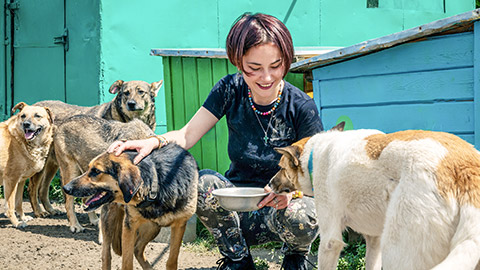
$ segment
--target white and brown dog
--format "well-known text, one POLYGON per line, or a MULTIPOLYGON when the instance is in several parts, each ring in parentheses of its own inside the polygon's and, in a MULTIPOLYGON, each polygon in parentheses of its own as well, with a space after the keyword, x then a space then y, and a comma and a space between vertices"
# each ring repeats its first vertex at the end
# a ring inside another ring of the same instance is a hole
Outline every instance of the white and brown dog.
POLYGON ((279 164, 281 169, 269 183, 276 193, 300 189, 307 195, 315 197, 321 238, 318 257, 318 269, 335 269, 343 246, 342 233, 347 226, 365 236, 367 246, 366 269, 463 269, 475 269, 480 257, 480 154, 473 146, 456 136, 449 133, 413 130, 385 134, 377 130, 365 130, 343 131, 344 124, 339 124, 333 129, 302 140, 290 146, 276 149, 283 155, 279 164))

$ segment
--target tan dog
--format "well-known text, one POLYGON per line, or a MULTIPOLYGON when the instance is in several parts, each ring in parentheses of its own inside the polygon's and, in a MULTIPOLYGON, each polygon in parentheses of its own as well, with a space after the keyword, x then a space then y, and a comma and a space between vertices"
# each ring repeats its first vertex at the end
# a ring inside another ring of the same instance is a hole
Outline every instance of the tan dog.
POLYGON ((27 217, 24 213, 22 207, 23 188, 26 180, 36 173, 42 170, 51 145, 53 141, 53 117, 49 109, 45 107, 33 106, 29 106, 23 102, 19 102, 12 110, 12 114, 19 110, 21 111, 0 124, 0 184, 3 184, 6 203, 6 214, 15 227, 26 227, 26 222, 32 217, 27 217), (16 218, 15 211, 19 215, 20 221, 16 218))
POLYGON ((366 269, 403 269, 407 270, 424 269, 475 269, 480 257, 480 154, 473 146, 458 137, 448 133, 414 130, 385 134, 377 130, 365 130, 343 131, 343 126, 338 126, 332 130, 302 140, 288 147, 277 149, 282 155, 279 165, 281 169, 271 180, 270 185, 277 193, 299 189, 306 194, 315 197, 321 239, 318 257, 318 269, 335 269, 343 245, 342 232, 347 226, 365 236, 367 246, 366 259, 366 269))
MULTIPOLYGON (((112 84, 109 91, 117 96, 111 101, 103 104, 91 107, 85 107, 67 104, 59 101, 41 101, 34 105, 48 106, 55 116, 56 122, 60 122, 69 117, 82 114, 94 116, 110 120, 114 120, 122 122, 128 122, 134 119, 139 119, 148 125, 154 131, 156 123, 155 118, 155 98, 163 82, 162 80, 150 84, 143 81, 130 81, 126 82, 119 80, 112 84)), ((36 217, 44 217, 50 214, 56 214, 59 212, 52 207, 48 198, 48 191, 50 183, 58 169, 58 165, 54 153, 54 147, 46 162, 44 170, 32 177, 28 188, 30 200, 36 217), (38 199, 42 202, 44 209, 42 209, 38 199)), ((73 215, 66 204, 70 225, 71 231, 76 232, 83 231, 83 227, 76 222, 76 218, 72 220, 73 215)), ((95 224, 97 221, 95 213, 91 213, 89 216, 91 222, 95 224)), ((88 134, 84 141, 88 144, 88 134)))
POLYGON ((124 152, 118 157, 111 153, 103 153, 90 162, 88 169, 85 173, 71 181, 63 187, 67 194, 77 197, 91 197, 86 202, 86 211, 91 211, 110 203, 108 211, 102 213, 108 213, 109 218, 102 220, 102 228, 104 232, 104 240, 102 246, 102 255, 103 269, 110 269, 110 246, 114 247, 114 251, 122 254, 122 269, 133 269, 133 254, 143 269, 151 269, 151 265, 146 261, 144 254, 145 247, 158 233, 161 227, 171 226, 170 252, 166 267, 167 270, 177 269, 178 263, 178 255, 187 221, 196 212, 197 195, 198 167, 192 155, 187 151, 175 144, 169 144, 161 148, 155 150, 137 165, 132 162, 137 153, 133 151, 124 152), (125 211, 120 208, 113 203, 124 205, 125 211), (121 249, 118 243, 121 235, 121 249))

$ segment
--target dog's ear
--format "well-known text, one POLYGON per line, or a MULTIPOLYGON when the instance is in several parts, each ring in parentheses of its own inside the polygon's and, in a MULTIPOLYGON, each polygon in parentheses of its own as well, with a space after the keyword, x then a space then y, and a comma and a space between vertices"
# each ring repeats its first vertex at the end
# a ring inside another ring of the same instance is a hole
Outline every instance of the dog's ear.
POLYGON ((330 130, 332 131, 343 131, 345 126, 345 121, 343 121, 339 123, 330 130))
POLYGON ((125 203, 129 203, 135 194, 136 194, 140 187, 142 182, 139 169, 132 164, 127 166, 123 164, 122 168, 119 168, 118 175, 118 179, 119 185, 123 195, 125 203))
POLYGON ((49 108, 48 107, 44 107, 44 108, 46 111, 48 115, 50 124, 53 124, 54 120, 54 118, 53 114, 49 108))
POLYGON ((19 111, 23 110, 24 107, 28 105, 24 102, 20 102, 14 106, 11 111, 12 114, 14 114, 17 110, 21 110, 19 111))
POLYGON ((297 146, 288 146, 286 147, 280 147, 274 148, 274 150, 283 155, 287 157, 291 162, 294 167, 298 167, 300 164, 299 158, 300 156, 300 152, 297 146))
POLYGON ((161 86, 162 86, 163 82, 163 80, 161 80, 157 82, 153 82, 150 86, 152 91, 153 91, 154 95, 154 97, 156 97, 161 86))
POLYGON ((117 94, 120 89, 122 86, 124 82, 123 80, 118 80, 114 82, 109 89, 109 92, 112 94, 117 94))

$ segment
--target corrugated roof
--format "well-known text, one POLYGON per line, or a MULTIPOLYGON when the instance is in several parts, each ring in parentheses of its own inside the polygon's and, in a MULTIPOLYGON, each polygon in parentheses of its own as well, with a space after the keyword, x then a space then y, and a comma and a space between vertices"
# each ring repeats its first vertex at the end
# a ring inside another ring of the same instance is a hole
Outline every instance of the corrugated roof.
POLYGON ((473 31, 473 24, 480 19, 480 9, 476 9, 471 11, 436 21, 379 38, 373 39, 356 44, 352 46, 341 48, 312 57, 292 64, 290 71, 295 72, 305 72, 315 68, 343 61, 386 49, 392 47, 405 43, 415 41, 430 36, 441 35, 464 32, 473 31))

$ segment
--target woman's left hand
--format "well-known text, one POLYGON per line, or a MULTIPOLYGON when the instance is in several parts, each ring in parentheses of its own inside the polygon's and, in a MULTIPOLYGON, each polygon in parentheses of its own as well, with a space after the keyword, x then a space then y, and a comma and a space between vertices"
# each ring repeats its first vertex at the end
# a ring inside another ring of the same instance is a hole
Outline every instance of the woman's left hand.
POLYGON ((269 206, 278 209, 283 209, 287 207, 290 202, 292 198, 292 194, 291 193, 283 194, 277 194, 273 192, 271 188, 268 185, 264 187, 265 192, 269 193, 258 205, 259 208, 263 208, 265 206, 269 206))

